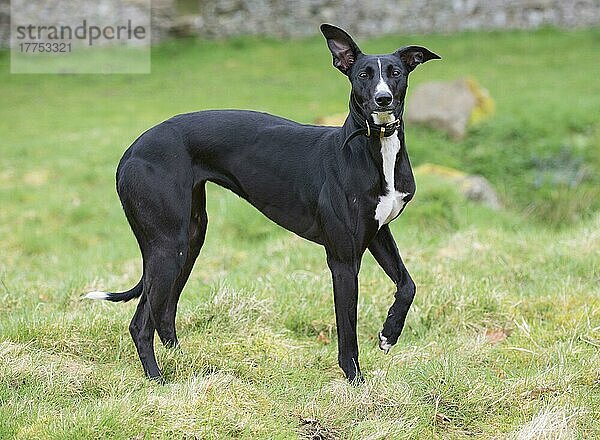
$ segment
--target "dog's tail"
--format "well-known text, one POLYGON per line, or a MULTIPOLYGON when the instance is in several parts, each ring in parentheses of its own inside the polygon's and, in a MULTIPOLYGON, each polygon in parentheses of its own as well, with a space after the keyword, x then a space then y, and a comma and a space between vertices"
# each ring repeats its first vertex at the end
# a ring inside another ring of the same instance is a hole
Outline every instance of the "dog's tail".
POLYGON ((100 300, 106 300, 114 302, 126 302, 134 298, 139 297, 142 293, 143 287, 143 283, 141 278, 135 287, 129 290, 124 292, 115 292, 117 293, 108 292, 94 291, 87 293, 84 297, 89 299, 100 300))

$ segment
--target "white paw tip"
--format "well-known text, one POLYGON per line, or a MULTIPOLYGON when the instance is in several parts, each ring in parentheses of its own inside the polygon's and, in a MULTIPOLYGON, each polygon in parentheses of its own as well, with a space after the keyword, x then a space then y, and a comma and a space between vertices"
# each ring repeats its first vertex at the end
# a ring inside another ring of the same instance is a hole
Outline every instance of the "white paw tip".
POLYGON ((93 291, 88 293, 84 296, 84 298, 96 300, 104 300, 108 298, 108 293, 106 292, 97 291, 93 291))
POLYGON ((386 337, 381 334, 381 332, 380 331, 378 335, 379 339, 379 348, 384 351, 385 354, 387 354, 393 345, 389 343, 386 337))

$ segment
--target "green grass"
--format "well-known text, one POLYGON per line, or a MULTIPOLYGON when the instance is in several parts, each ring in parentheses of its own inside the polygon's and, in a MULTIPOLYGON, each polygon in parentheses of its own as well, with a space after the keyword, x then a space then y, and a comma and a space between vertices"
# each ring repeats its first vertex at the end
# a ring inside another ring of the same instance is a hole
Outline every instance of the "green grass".
POLYGON ((359 340, 366 385, 348 386, 336 364, 335 323, 330 282, 322 249, 278 228, 232 194, 210 186, 208 239, 179 304, 178 327, 183 350, 174 352, 156 346, 168 383, 165 387, 146 382, 126 328, 136 306, 82 301, 79 296, 90 289, 126 289, 140 278, 140 256, 114 190, 114 171, 120 155, 140 132, 171 115, 199 109, 228 107, 264 110, 305 122, 347 109, 348 82, 330 65, 330 57, 321 38, 280 42, 253 38, 216 42, 174 41, 154 49, 151 76, 9 75, 9 54, 0 52, 0 348, 0 438, 308 438, 320 431, 325 438, 540 438, 544 431, 555 438, 600 438, 600 215, 599 211, 600 139, 600 85, 594 63, 600 36, 597 29, 564 33, 557 31, 461 34, 452 36, 389 37, 359 42, 366 52, 386 52, 406 43, 424 44, 445 58, 414 71, 410 85, 471 75, 490 91, 498 107, 494 118, 472 129, 464 141, 456 142, 425 128, 407 126, 408 146, 414 165, 431 162, 485 175, 497 187, 506 207, 498 213, 464 200, 454 187, 436 177, 419 176, 417 198, 391 227, 419 290, 399 344, 386 356, 376 348, 376 336, 392 299, 392 286, 370 256, 365 257, 360 279, 359 340))

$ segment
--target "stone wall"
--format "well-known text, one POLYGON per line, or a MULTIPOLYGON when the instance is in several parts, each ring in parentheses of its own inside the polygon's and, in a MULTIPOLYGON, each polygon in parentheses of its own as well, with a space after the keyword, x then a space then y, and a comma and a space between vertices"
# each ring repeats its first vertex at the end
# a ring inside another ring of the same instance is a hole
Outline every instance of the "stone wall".
MULTIPOLYGON (((279 37, 298 37, 312 35, 318 32, 318 25, 323 22, 329 22, 343 27, 360 37, 386 34, 448 32, 476 29, 529 29, 547 25, 565 28, 599 26, 600 22, 600 0, 364 0, 292 0, 153 0, 153 41, 159 41, 172 36, 186 36, 195 35, 207 38, 220 38, 238 35, 265 35, 279 37), (181 12, 181 4, 185 2, 187 12, 181 12)), ((9 0, 0 0, 0 47, 7 47, 9 39, 9 0)), ((124 0, 129 4, 135 6, 136 0, 124 0)), ((43 23, 43 11, 40 7, 40 18, 43 23)))
POLYGON ((8 46, 10 37, 10 5, 9 0, 0 0, 0 48, 8 46))
POLYGON ((345 28, 354 34, 364 36, 386 34, 448 32, 476 29, 528 29, 549 25, 567 28, 596 26, 600 24, 600 0, 353 0, 300 0, 294 1, 272 0, 224 0, 218 1, 198 0, 198 13, 176 17, 172 29, 177 33, 198 35, 217 38, 244 34, 295 37, 312 35, 318 32, 318 25, 323 22, 329 22, 345 28))

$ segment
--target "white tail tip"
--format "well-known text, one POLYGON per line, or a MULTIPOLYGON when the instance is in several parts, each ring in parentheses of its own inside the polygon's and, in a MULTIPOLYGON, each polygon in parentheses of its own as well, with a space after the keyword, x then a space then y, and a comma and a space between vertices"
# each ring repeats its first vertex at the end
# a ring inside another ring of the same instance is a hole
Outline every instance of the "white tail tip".
POLYGON ((84 298, 96 300, 104 300, 108 299, 109 296, 107 292, 95 291, 94 291, 87 293, 84 297, 84 298))

